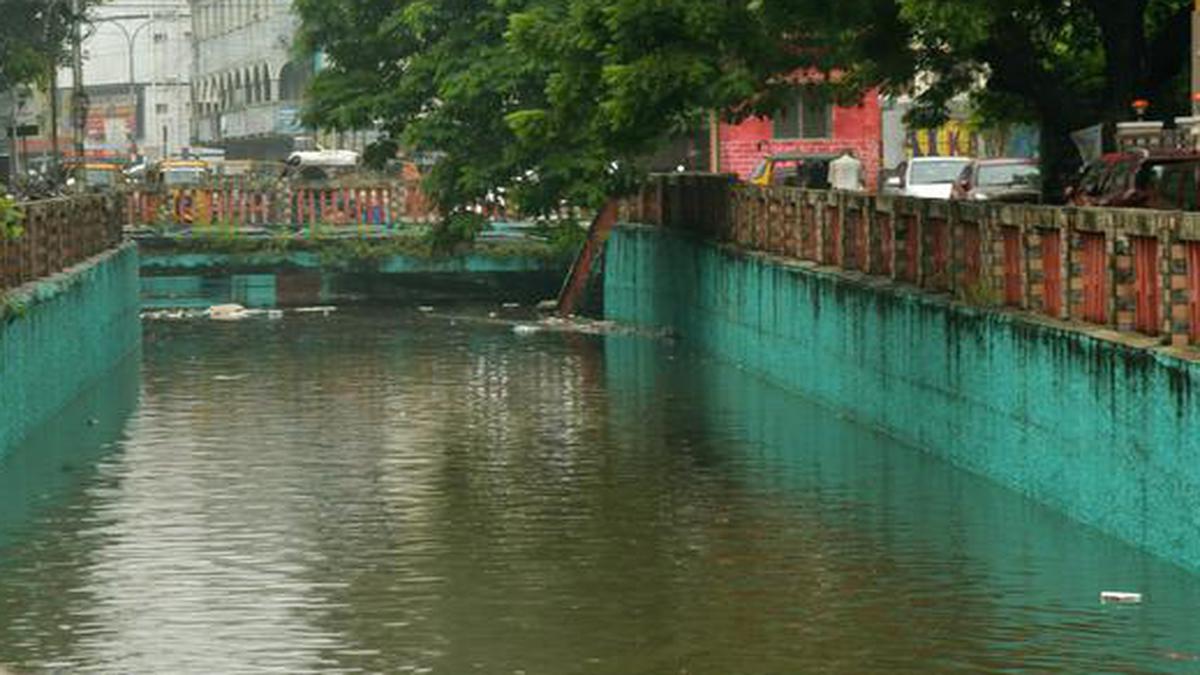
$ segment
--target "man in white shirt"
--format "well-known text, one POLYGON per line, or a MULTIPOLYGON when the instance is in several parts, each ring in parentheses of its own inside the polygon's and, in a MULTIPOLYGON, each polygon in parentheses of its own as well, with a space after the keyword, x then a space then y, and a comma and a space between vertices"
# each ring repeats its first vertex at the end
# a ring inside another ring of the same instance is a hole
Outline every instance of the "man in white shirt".
POLYGON ((865 190, 864 171, 863 164, 850 149, 844 149, 841 156, 831 162, 829 168, 829 178, 831 186, 834 190, 859 192, 865 190))

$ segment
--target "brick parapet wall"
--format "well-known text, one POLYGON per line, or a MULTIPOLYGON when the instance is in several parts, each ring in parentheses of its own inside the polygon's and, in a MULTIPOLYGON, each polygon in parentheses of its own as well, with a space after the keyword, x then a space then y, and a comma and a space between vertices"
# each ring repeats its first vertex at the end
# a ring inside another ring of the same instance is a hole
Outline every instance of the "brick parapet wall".
POLYGON ((1023 309, 1058 319, 1103 326, 1118 332, 1134 332, 1178 346, 1200 345, 1200 215, 1123 209, 1078 209, 1015 205, 988 205, 737 184, 731 178, 696 174, 663 176, 659 185, 629 203, 639 205, 641 212, 629 212, 630 218, 658 214, 657 224, 695 229, 693 222, 674 218, 646 201, 647 194, 670 193, 674 204, 709 192, 727 194, 724 209, 705 214, 704 232, 749 248, 913 283, 931 291, 950 293, 965 303, 1023 309))

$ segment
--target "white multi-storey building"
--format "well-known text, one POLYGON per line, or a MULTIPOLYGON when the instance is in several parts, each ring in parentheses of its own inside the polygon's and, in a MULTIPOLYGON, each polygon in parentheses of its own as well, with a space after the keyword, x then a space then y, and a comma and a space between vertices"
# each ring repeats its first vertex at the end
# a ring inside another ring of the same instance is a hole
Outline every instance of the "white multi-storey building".
MULTIPOLYGON (((94 8, 83 45, 83 77, 88 112, 85 124, 85 149, 89 155, 124 156, 139 155, 152 159, 177 155, 190 144, 191 116, 192 24, 187 0, 112 0, 94 8)), ((62 148, 69 152, 71 147, 73 79, 71 68, 63 68, 59 74, 60 111, 59 132, 62 148)))
POLYGON ((194 139, 197 144, 225 148, 228 159, 283 159, 295 148, 297 138, 306 134, 299 121, 301 100, 314 68, 313 59, 296 58, 293 47, 299 24, 290 0, 190 0, 194 43, 193 61, 194 139))

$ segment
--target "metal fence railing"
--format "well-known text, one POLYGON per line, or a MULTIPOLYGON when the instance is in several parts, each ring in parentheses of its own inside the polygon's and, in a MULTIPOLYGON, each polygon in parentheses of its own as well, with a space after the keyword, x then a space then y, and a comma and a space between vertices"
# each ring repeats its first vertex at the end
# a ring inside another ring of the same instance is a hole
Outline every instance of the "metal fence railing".
POLYGON ((58 273, 91 257, 119 245, 122 240, 122 215, 119 201, 111 196, 89 195, 44 200, 19 204, 24 217, 21 225, 23 232, 16 238, 0 239, 0 290, 5 290, 58 273))
POLYGON ((222 181, 195 187, 159 188, 136 187, 125 192, 126 219, 129 225, 159 227, 221 226, 234 230, 270 227, 288 227, 298 230, 309 228, 352 228, 356 226, 395 227, 403 224, 430 222, 436 215, 418 185, 411 181, 293 183, 272 185, 222 181))

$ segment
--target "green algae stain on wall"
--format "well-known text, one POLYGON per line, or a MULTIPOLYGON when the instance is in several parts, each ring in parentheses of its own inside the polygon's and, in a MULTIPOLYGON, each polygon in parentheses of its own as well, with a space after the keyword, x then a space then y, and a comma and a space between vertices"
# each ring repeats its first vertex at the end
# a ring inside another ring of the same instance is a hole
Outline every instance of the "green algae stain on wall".
POLYGON ((139 262, 135 245, 127 245, 97 257, 72 270, 13 291, 14 299, 25 306, 24 312, 0 325, 0 455, 4 454, 34 428, 48 420, 90 384, 103 377, 140 346, 139 262))
POLYGON ((735 363, 770 380, 1049 505, 1074 518, 1184 566, 1200 570, 1200 400, 1195 395, 1200 369, 1194 364, 1006 314, 953 306, 944 300, 725 248, 659 229, 624 226, 613 235, 607 255, 605 302, 608 318, 675 330, 686 343, 735 363))

